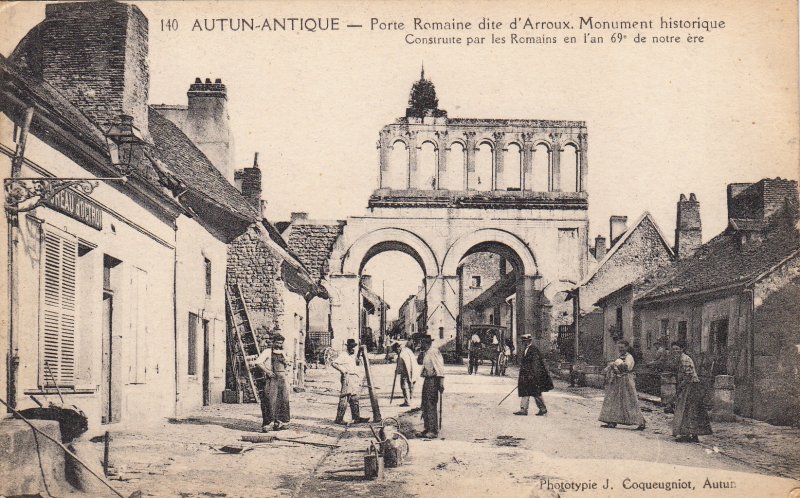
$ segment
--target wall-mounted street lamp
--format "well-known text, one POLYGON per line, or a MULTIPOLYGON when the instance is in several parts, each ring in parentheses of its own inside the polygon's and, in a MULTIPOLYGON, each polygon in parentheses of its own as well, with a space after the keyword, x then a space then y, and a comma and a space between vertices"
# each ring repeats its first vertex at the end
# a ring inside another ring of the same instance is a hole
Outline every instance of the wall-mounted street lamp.
MULTIPOLYGON (((119 172, 120 176, 114 177, 79 178, 35 177, 20 177, 14 176, 4 179, 5 205, 7 212, 14 213, 29 211, 44 204, 66 189, 74 188, 86 195, 90 194, 98 186, 100 181, 120 181, 125 183, 133 170, 134 150, 144 142, 140 130, 133 125, 133 118, 128 115, 120 115, 119 123, 112 125, 106 133, 106 139, 112 166, 119 172)), ((18 171, 21 165, 22 157, 18 150, 18 157, 13 158, 20 163, 15 169, 18 171)))

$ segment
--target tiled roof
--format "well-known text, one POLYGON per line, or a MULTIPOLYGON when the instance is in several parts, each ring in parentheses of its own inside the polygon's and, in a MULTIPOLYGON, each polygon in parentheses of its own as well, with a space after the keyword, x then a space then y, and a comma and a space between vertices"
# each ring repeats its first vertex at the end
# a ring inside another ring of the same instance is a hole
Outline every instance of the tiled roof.
POLYGON ((170 169, 189 189, 242 218, 255 221, 261 217, 257 210, 220 172, 181 130, 176 125, 153 109, 149 109, 149 127, 153 140, 157 157, 166 164, 170 169))
POLYGON ((329 271, 329 258, 336 241, 343 231, 343 224, 338 222, 324 223, 303 222, 291 224, 283 234, 292 253, 297 256, 312 276, 318 281, 326 278, 329 271))
POLYGON ((730 228, 704 245, 691 257, 680 261, 663 270, 662 275, 651 275, 647 278, 657 281, 656 285, 643 293, 638 300, 645 301, 690 293, 714 290, 747 283, 768 271, 800 249, 800 236, 794 228, 784 223, 774 223, 764 233, 763 240, 741 243, 742 233, 730 228))
MULTIPOLYGON (((254 221, 259 218, 259 212, 224 177, 180 129, 151 108, 148 118, 153 144, 146 144, 137 150, 135 158, 136 174, 165 195, 169 195, 166 190, 176 180, 198 197, 210 202, 240 219, 254 221)), ((74 105, 49 84, 33 76, 26 70, 0 56, 0 71, 20 81, 40 105, 44 106, 66 126, 78 138, 107 154, 106 140, 102 130, 74 105)))

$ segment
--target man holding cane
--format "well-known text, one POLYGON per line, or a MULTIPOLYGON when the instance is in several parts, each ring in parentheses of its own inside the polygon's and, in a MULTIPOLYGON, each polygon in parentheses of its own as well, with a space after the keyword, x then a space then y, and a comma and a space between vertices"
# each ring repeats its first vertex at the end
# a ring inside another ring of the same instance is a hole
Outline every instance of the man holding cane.
POLYGON ((433 346, 431 335, 425 335, 422 340, 422 347, 425 352, 422 363, 423 367, 421 375, 424 379, 422 390, 422 401, 421 405, 424 424, 424 431, 417 436, 424 438, 438 438, 441 421, 441 409, 437 410, 440 406, 442 394, 444 390, 444 363, 442 355, 438 348, 433 346))

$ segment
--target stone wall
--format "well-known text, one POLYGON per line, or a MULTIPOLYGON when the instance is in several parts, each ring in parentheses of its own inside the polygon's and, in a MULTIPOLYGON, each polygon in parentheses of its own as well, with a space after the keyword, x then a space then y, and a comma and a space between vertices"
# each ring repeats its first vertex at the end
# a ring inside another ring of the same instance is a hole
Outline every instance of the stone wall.
POLYGON ((626 285, 640 276, 650 272, 660 266, 670 263, 672 259, 669 251, 665 246, 654 223, 647 216, 638 226, 632 228, 633 232, 606 262, 581 289, 581 306, 583 310, 590 310, 600 298, 626 285))
POLYGON ((83 3, 57 3, 47 5, 41 41, 43 79, 57 89, 102 129, 106 129, 123 113, 133 116, 135 125, 148 137, 147 107, 149 83, 148 52, 148 20, 135 5, 112 2, 87 2, 83 3))
POLYGON ((254 328, 261 326, 272 332, 280 322, 284 312, 284 304, 281 295, 283 285, 280 282, 282 258, 271 250, 262 239, 260 234, 253 226, 246 232, 231 243, 228 250, 227 282, 229 286, 239 284, 249 309, 254 328))
POLYGON ((800 347, 800 323, 797 319, 796 312, 797 304, 800 300, 800 256, 796 256, 779 269, 757 284, 754 289, 755 307, 753 325, 755 348, 755 384, 753 404, 753 417, 773 423, 800 425, 800 347))

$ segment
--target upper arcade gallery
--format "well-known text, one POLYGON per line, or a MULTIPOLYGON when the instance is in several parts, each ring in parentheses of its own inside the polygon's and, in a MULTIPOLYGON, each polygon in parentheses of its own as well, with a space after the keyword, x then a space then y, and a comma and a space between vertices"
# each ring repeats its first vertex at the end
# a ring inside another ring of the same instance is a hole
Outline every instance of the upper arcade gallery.
POLYGON ((435 190, 488 192, 523 192, 568 192, 585 192, 588 168, 587 157, 587 134, 585 122, 544 120, 448 118, 446 111, 439 109, 433 82, 424 78, 424 69, 420 78, 412 87, 406 115, 381 129, 378 145, 380 153, 380 190, 389 195, 391 190, 416 191, 435 190))

